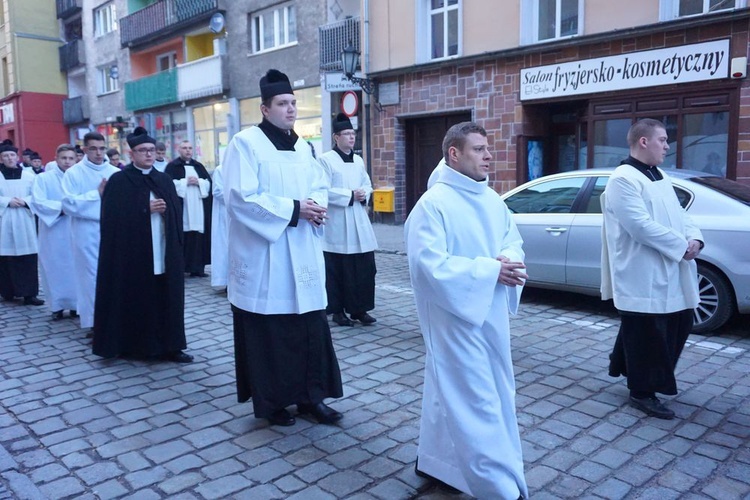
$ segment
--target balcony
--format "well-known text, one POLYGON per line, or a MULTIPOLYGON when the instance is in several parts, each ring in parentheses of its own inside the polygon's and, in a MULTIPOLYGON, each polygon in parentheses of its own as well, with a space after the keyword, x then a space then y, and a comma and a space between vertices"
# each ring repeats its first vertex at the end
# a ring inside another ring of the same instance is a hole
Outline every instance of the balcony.
POLYGON ((73 40, 58 48, 59 50, 60 72, 67 72, 81 65, 85 64, 85 55, 84 44, 82 40, 73 40))
POLYGON ((347 19, 319 27, 319 39, 320 71, 325 72, 342 71, 341 60, 341 54, 343 49, 351 42, 355 49, 360 51, 360 22, 359 18, 347 18, 347 19))
POLYGON ((56 0, 57 19, 65 19, 70 17, 74 15, 82 10, 82 0, 56 0))
POLYGON ((177 86, 177 68, 169 69, 134 81, 125 82, 125 105, 128 110, 139 110, 157 107, 173 103, 178 101, 177 86))
POLYGON ((179 101, 185 101, 222 93, 228 86, 228 71, 227 64, 225 64, 226 56, 216 55, 179 65, 177 68, 177 93, 179 101))
POLYGON ((207 23, 213 14, 219 11, 218 6, 218 0, 161 0, 157 2, 120 19, 121 43, 122 47, 135 47, 171 36, 186 27, 201 22, 207 23))
POLYGON ((75 124, 83 122, 89 119, 88 101, 82 96, 63 100, 63 122, 67 125, 75 124))

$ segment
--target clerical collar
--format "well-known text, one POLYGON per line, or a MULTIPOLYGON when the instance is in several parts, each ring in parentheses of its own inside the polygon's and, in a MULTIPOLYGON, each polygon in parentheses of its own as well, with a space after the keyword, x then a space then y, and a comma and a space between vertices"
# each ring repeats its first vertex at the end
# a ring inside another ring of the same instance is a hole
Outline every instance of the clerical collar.
POLYGON ((258 126, 277 149, 283 151, 294 151, 298 137, 294 130, 284 130, 272 124, 264 118, 262 122, 258 126))
POLYGON ((650 166, 643 162, 631 156, 623 161, 623 163, 634 167, 653 182, 663 180, 663 175, 656 166, 650 166))
POLYGON ((348 154, 342 151, 338 146, 334 146, 333 150, 338 154, 345 163, 353 163, 354 161, 354 152, 353 150, 348 153, 348 154))
POLYGON ((140 171, 143 175, 147 175, 150 174, 153 169, 153 167, 149 167, 148 169, 144 169, 139 167, 134 164, 133 165, 134 167, 140 171))

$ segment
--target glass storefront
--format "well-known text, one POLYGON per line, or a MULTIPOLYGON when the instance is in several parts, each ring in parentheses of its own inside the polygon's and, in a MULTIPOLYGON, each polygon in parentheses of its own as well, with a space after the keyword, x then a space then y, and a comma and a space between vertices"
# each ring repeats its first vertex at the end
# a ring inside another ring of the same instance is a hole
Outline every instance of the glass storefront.
POLYGON ((167 154, 167 159, 171 161, 179 156, 178 149, 179 143, 187 139, 187 113, 184 109, 178 111, 157 113, 155 117, 156 140, 165 143, 167 154))
POLYGON ((213 171, 220 163, 229 140, 227 128, 229 111, 229 102, 222 102, 194 108, 193 115, 195 133, 194 158, 202 163, 209 172, 213 171))

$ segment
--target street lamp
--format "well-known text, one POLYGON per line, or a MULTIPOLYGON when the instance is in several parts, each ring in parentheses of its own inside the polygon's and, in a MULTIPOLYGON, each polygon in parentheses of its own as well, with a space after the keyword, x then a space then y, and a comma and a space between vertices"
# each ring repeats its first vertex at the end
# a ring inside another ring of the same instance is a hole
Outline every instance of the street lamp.
POLYGON ((368 94, 373 94, 377 97, 377 82, 367 78, 361 78, 354 76, 359 61, 360 53, 356 50, 351 41, 350 40, 346 47, 342 50, 341 57, 342 67, 346 78, 353 83, 359 85, 364 92, 368 94))

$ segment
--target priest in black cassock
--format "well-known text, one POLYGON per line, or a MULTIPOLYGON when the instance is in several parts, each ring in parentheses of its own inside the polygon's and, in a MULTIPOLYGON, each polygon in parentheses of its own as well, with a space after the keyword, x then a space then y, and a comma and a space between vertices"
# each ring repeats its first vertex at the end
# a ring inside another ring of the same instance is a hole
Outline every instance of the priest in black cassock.
POLYGON ((169 176, 153 168, 155 157, 155 140, 148 135, 145 129, 138 127, 127 139, 132 152, 133 162, 111 176, 102 194, 101 237, 95 307, 93 353, 106 358, 118 356, 146 359, 161 359, 188 364, 194 358, 182 351, 186 346, 184 323, 184 279, 182 217, 182 203, 169 176))
POLYGON ((212 198, 211 177, 203 164, 193 159, 193 145, 188 141, 181 141, 178 150, 180 156, 168 164, 164 172, 173 179, 178 195, 183 200, 183 215, 185 272, 194 277, 208 277, 204 270, 206 264, 210 264, 210 238, 212 198))

